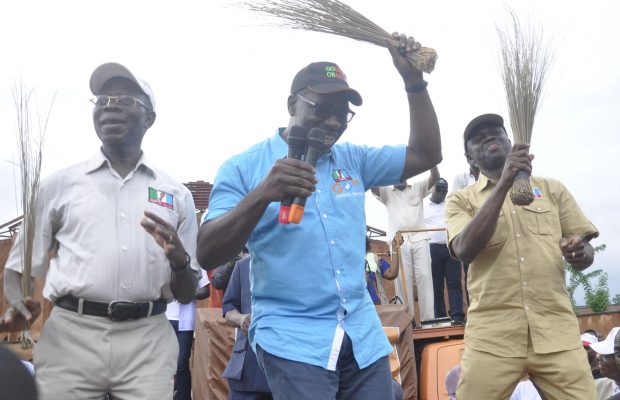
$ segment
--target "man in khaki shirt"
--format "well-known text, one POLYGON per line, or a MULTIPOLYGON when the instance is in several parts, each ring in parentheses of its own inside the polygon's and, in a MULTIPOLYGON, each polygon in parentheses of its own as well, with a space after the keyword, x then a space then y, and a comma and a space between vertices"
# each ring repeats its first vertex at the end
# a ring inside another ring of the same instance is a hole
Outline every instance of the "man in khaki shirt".
POLYGON ((589 240, 599 233, 583 214, 573 197, 558 180, 531 176, 530 182, 536 199, 528 206, 514 206, 507 195, 517 172, 521 169, 531 175, 532 168, 528 145, 512 145, 503 126, 503 119, 497 114, 484 114, 470 121, 464 133, 466 156, 474 161, 481 173, 477 183, 450 195, 446 208, 449 247, 452 255, 464 262, 470 263, 468 282, 471 303, 465 333, 465 350, 461 364, 463 373, 457 392, 458 400, 508 399, 524 372, 528 372, 532 380, 549 399, 596 399, 596 394, 586 355, 580 340, 579 328, 566 291, 562 256, 577 270, 583 270, 593 263, 594 252, 589 240))

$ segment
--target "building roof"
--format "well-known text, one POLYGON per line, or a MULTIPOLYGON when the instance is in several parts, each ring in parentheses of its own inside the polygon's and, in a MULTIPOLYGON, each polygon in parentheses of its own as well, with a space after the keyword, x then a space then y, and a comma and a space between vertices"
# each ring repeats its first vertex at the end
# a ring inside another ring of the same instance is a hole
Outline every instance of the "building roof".
POLYGON ((183 183, 190 191, 193 197, 195 205, 197 210, 203 212, 208 209, 209 201, 210 196, 213 185, 211 183, 200 180, 199 181, 183 183))

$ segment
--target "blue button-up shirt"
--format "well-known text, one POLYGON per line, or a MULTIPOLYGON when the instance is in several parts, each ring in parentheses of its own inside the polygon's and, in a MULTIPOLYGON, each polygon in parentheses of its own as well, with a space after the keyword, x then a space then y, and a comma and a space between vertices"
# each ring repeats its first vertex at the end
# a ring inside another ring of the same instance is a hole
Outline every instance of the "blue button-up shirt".
MULTIPOLYGON (((247 244, 251 257, 252 321, 249 334, 253 349, 258 344, 267 352, 282 358, 312 364, 334 371, 344 333, 351 338, 357 363, 362 369, 392 351, 366 287, 364 268, 365 246, 365 191, 372 187, 398 183, 403 171, 406 150, 404 146, 373 148, 345 143, 333 145, 331 151, 320 158, 316 168, 318 182, 315 192, 307 199, 301 224, 278 224, 279 203, 271 203, 253 231, 247 244)), ((210 199, 209 211, 204 221, 211 220, 231 210, 251 191, 259 185, 277 160, 286 157, 288 150, 287 144, 277 132, 274 136, 227 160, 218 171, 210 199)))

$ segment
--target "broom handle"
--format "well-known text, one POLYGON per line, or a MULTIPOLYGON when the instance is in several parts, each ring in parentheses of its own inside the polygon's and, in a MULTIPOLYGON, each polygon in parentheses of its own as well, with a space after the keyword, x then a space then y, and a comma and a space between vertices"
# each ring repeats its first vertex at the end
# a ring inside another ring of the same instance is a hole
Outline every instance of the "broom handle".
POLYGON ((523 179, 529 181, 530 176, 527 172, 523 170, 519 170, 515 176, 514 181, 518 180, 519 179, 523 179))

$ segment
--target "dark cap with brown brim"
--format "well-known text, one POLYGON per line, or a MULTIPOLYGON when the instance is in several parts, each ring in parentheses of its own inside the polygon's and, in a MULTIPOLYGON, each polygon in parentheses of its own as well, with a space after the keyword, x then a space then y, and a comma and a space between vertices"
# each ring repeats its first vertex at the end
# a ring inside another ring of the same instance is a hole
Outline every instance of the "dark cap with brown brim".
POLYGON ((362 99, 359 93, 355 90, 349 87, 345 74, 335 63, 329 62, 316 62, 310 64, 298 72, 294 78, 291 87, 291 94, 295 94, 306 88, 313 92, 321 94, 327 94, 345 92, 348 94, 350 102, 357 106, 362 105, 362 99))
POLYGON ((465 152, 467 152, 466 144, 468 139, 475 130, 481 125, 486 124, 490 124, 503 127, 504 125, 504 121, 502 117, 497 114, 490 113, 486 114, 480 115, 471 120, 465 129, 463 136, 464 142, 465 152))

